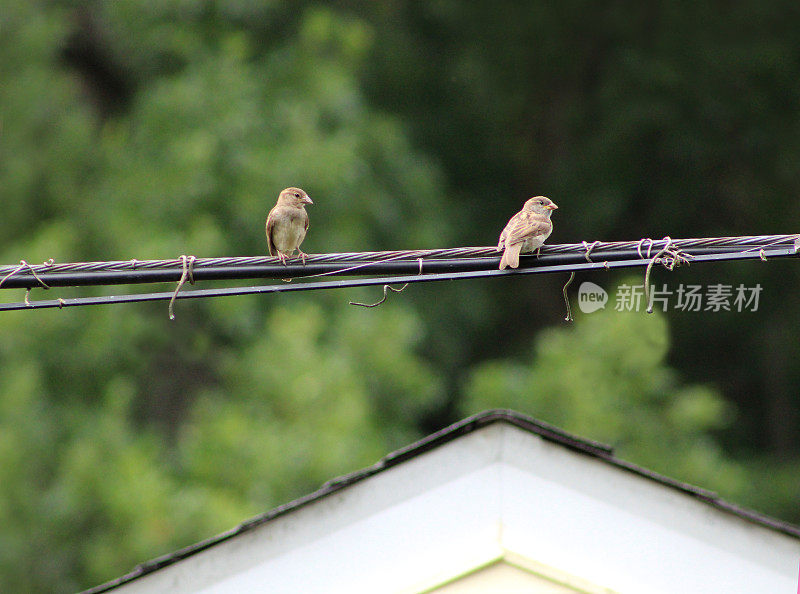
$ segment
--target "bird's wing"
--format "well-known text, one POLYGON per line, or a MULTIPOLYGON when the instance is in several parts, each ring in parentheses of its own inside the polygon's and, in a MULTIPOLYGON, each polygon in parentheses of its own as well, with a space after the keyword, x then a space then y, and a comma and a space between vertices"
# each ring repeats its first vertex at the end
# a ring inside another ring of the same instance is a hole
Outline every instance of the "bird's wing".
POLYGON ((552 228, 552 224, 549 218, 530 212, 522 211, 513 216, 504 230, 506 247, 507 245, 524 242, 526 239, 548 233, 552 228))
POLYGON ((508 227, 508 223, 507 225, 503 230, 501 233, 498 243, 497 249, 498 251, 504 249, 505 242, 507 235, 508 227))
POLYGON ((269 213, 266 222, 266 235, 268 243, 268 249, 271 256, 277 256, 278 252, 273 242, 272 236, 272 232, 275 222, 275 218, 276 212, 279 207, 276 205, 269 213))

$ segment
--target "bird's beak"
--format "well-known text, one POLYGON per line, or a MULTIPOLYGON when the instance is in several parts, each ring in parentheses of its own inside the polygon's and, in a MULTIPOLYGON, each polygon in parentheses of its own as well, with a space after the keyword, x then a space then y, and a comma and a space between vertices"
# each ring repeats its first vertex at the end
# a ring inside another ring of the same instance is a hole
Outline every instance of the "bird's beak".
POLYGON ((313 204, 313 202, 310 197, 306 195, 306 196, 303 197, 302 202, 309 204, 313 204))
POLYGON ((551 202, 546 208, 549 210, 554 210, 558 209, 558 206, 554 203, 551 202))

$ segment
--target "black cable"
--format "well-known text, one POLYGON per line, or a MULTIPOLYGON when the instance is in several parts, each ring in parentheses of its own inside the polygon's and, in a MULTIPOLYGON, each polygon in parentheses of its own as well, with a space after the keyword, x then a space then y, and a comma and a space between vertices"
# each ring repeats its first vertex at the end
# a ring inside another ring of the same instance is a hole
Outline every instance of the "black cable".
MULTIPOLYGON (((0 304, 0 311, 67 307, 168 300, 173 299, 193 299, 225 296, 334 289, 393 284, 475 279, 494 277, 509 277, 532 274, 570 272, 589 270, 647 266, 653 259, 639 258, 637 253, 635 259, 609 260, 587 262, 585 256, 582 263, 536 265, 535 256, 522 259, 519 269, 501 271, 494 267, 498 258, 490 258, 492 269, 458 272, 428 273, 400 276, 328 281, 314 281, 291 284, 284 283, 250 287, 225 288, 185 291, 177 294, 170 292, 48 300, 30 302, 0 304)), ((795 246, 746 251, 698 254, 691 258, 691 263, 704 262, 776 258, 798 256, 795 246)))
MULTIPOLYGON (((297 279, 318 275, 332 276, 389 275, 424 273, 451 273, 487 270, 498 267, 500 259, 499 255, 494 257, 468 257, 444 259, 403 259, 368 261, 326 262, 292 263, 287 265, 275 264, 213 266, 191 267, 194 281, 209 280, 281 279, 297 279)), ((182 277, 182 268, 179 264, 167 269, 91 270, 64 272, 39 272, 35 275, 23 268, 3 281, 0 288, 31 288, 42 287, 42 283, 50 287, 115 285, 169 282, 176 282, 182 277)), ((586 251, 579 253, 543 253, 539 255, 522 255, 520 267, 580 264, 587 261, 586 251)), ((648 250, 630 249, 595 249, 590 251, 589 257, 592 261, 609 262, 634 259, 646 254, 648 250)), ((681 249, 682 253, 692 256, 715 254, 742 253, 740 247, 708 246, 681 249)))
MULTIPOLYGON (((606 251, 625 250, 636 250, 640 258, 649 257, 668 246, 684 250, 715 247, 729 249, 733 251, 748 251, 771 247, 793 246, 800 251, 800 234, 784 235, 771 235, 672 239, 668 237, 658 240, 644 238, 637 241, 618 241, 608 242, 598 241, 567 244, 548 244, 541 249, 541 255, 563 254, 594 255, 602 256, 606 251)), ((209 267, 234 268, 244 266, 279 265, 278 259, 269 255, 240 257, 205 257, 183 256, 173 259, 58 263, 52 259, 42 264, 30 264, 22 259, 19 265, 0 265, 0 286, 5 279, 22 273, 31 275, 57 273, 113 271, 166 270, 182 269, 184 262, 191 257, 193 270, 209 267)), ((366 252, 310 254, 306 259, 307 263, 355 263, 395 261, 400 260, 415 261, 422 257, 425 261, 436 259, 455 259, 479 257, 494 257, 499 254, 495 247, 486 246, 366 252)), ((294 259, 293 264, 299 264, 299 260, 294 259)))

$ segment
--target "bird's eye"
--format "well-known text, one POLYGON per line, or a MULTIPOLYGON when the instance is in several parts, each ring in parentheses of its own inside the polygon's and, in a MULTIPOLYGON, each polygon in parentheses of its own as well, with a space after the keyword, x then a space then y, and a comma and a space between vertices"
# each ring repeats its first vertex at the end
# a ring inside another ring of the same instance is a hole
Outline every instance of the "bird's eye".
POLYGON ((296 193, 294 194, 296 198, 300 198, 300 194, 298 193, 296 193))

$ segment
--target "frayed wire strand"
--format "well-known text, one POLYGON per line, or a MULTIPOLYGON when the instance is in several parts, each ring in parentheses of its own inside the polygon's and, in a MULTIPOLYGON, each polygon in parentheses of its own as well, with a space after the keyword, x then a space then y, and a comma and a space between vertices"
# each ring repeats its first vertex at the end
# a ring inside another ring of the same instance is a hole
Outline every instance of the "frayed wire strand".
POLYGON ((641 259, 645 259, 645 257, 642 253, 642 248, 644 243, 648 241, 647 257, 649 260, 650 256, 650 252, 654 242, 651 238, 641 238, 637 245, 637 250, 638 254, 641 259))
MULTIPOLYGON (((50 287, 43 281, 39 277, 33 267, 24 260, 21 260, 19 265, 0 280, 0 288, 4 282, 14 275, 18 273, 27 267, 27 268, 44 289, 49 289, 50 287)), ((44 264, 52 267, 52 259, 44 264)))
POLYGON ((173 308, 174 302, 179 292, 188 278, 190 284, 194 284, 194 281, 192 269, 196 257, 192 255, 192 256, 181 255, 180 259, 182 263, 182 274, 180 279, 169 303, 168 310, 170 321, 175 319, 173 308))
MULTIPOLYGON (((567 292, 568 288, 573 281, 575 277, 575 273, 576 272, 572 271, 569 278, 563 287, 562 292, 564 298, 567 314, 564 320, 570 322, 574 321, 571 312, 571 308, 568 297, 567 292)), ((588 250, 587 252, 587 260, 588 258, 588 250)))
MULTIPOLYGON (((396 254, 382 259, 361 263, 356 265, 321 273, 306 275, 301 275, 293 277, 299 279, 308 279, 340 274, 364 268, 373 267, 385 263, 406 259, 408 255, 402 254, 396 254)), ((419 264, 419 274, 422 274, 423 261, 423 257, 415 258, 419 264)))
MULTIPOLYGON (((379 301, 373 304, 367 304, 356 302, 349 302, 350 305, 365 307, 369 308, 376 307, 380 305, 386 301, 388 294, 388 290, 399 293, 406 289, 409 283, 405 283, 400 289, 396 289, 387 284, 383 285, 383 298, 379 301)), ((421 257, 417 259, 419 266, 419 275, 423 275, 423 259, 421 257)))
POLYGON ((371 308, 376 307, 382 304, 386 301, 388 294, 388 290, 398 293, 402 292, 408 285, 406 282, 401 288, 397 289, 387 284, 383 285, 383 298, 379 301, 375 303, 371 304, 350 301, 349 303, 350 305, 359 306, 367 308, 371 308))
POLYGON ((590 244, 586 241, 582 241, 583 246, 586 251, 585 256, 587 262, 592 263, 592 261, 590 258, 591 251, 599 244, 602 242, 598 241, 595 241, 590 244))
MULTIPOLYGON (((683 263, 689 263, 692 256, 688 254, 683 253, 679 247, 675 245, 672 239, 668 235, 662 239, 666 242, 665 246, 651 259, 647 265, 645 273, 644 285, 645 299, 647 304, 646 313, 653 313, 653 308, 651 300, 649 283, 650 275, 653 265, 664 255, 663 262, 664 267, 671 271, 674 267, 683 263)), ((648 258, 650 251, 648 248, 648 258)))

